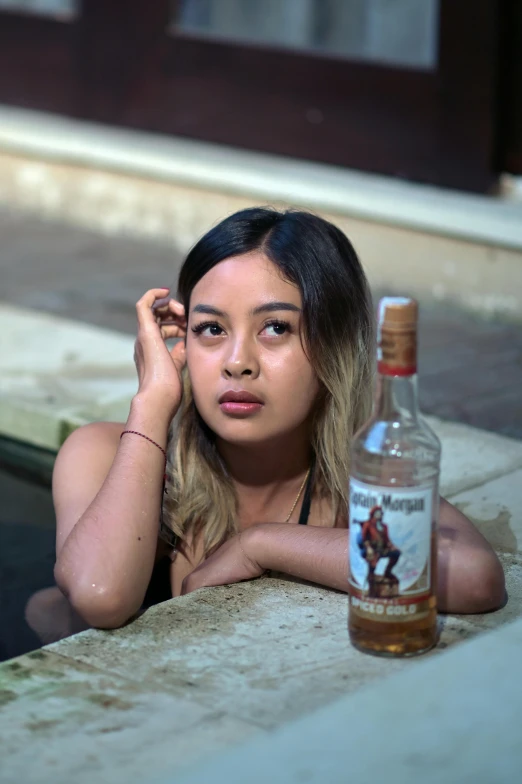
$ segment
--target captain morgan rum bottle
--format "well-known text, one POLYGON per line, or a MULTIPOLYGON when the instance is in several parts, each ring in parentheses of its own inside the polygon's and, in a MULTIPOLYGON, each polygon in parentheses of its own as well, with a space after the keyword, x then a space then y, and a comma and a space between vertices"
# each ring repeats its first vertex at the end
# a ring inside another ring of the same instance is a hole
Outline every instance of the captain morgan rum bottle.
POLYGON ((420 418, 417 397, 417 329, 418 307, 415 300, 401 297, 385 297, 379 302, 377 342, 377 385, 372 417, 355 436, 352 450, 349 495, 349 631, 351 642, 361 651, 384 656, 409 656, 427 651, 436 644, 437 626, 436 593, 436 536, 439 501, 440 442, 428 425, 420 418))

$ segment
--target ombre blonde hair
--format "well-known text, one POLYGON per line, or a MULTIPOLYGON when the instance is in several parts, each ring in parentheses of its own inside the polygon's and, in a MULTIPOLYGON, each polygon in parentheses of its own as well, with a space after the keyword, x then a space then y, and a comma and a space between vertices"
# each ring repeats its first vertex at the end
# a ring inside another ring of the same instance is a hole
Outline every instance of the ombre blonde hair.
MULTIPOLYGON (((284 278, 299 287, 303 302, 303 346, 320 383, 321 390, 313 412, 311 445, 315 458, 313 493, 329 500, 332 510, 332 526, 339 514, 346 514, 351 442, 354 434, 370 415, 372 392, 374 328, 371 298, 367 281, 354 249, 344 234, 331 223, 313 214, 295 210, 281 212, 268 208, 252 208, 234 214, 209 231, 190 251, 180 273, 178 291, 188 314, 192 289, 202 277, 220 261, 260 249, 279 269, 284 278)), ((237 531, 237 499, 227 468, 216 447, 214 434, 203 420, 195 405, 188 373, 185 368, 182 405, 170 430, 167 493, 164 503, 164 521, 183 542, 190 542, 202 535, 206 554, 237 531)))

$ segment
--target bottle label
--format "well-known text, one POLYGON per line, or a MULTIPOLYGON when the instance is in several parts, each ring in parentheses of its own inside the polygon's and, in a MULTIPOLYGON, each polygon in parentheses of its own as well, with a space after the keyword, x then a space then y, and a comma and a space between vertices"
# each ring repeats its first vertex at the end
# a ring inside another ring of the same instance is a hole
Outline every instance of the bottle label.
POLYGON ((370 620, 395 623, 410 620, 418 620, 428 612, 431 593, 431 579, 432 505, 433 487, 398 488, 370 485, 351 478, 350 485, 349 561, 350 569, 349 585, 351 610, 359 616, 370 620))

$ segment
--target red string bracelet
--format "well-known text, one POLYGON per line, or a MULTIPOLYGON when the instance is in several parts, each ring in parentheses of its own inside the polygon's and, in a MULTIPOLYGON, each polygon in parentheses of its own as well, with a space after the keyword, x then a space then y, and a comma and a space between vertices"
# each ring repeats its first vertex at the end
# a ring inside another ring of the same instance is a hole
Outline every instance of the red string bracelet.
POLYGON ((120 436, 120 440, 124 434, 134 434, 140 436, 148 441, 157 447, 163 454, 166 466, 167 462, 167 455, 165 450, 159 444, 149 437, 140 432, 132 430, 124 430, 120 436))

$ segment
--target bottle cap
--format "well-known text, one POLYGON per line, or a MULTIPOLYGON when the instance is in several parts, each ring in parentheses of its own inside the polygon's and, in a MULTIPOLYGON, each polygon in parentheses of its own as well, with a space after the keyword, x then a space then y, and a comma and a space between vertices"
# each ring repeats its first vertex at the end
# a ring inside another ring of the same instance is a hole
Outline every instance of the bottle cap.
POLYGON ((415 299, 404 297, 385 297, 380 300, 378 311, 377 349, 378 371, 381 375, 396 376, 409 376, 416 374, 417 364, 417 334, 418 304, 415 299))
POLYGON ((380 300, 378 312, 378 319, 379 327, 387 329, 414 330, 416 329, 418 318, 418 305, 417 301, 411 298, 401 297, 384 297, 380 300))

